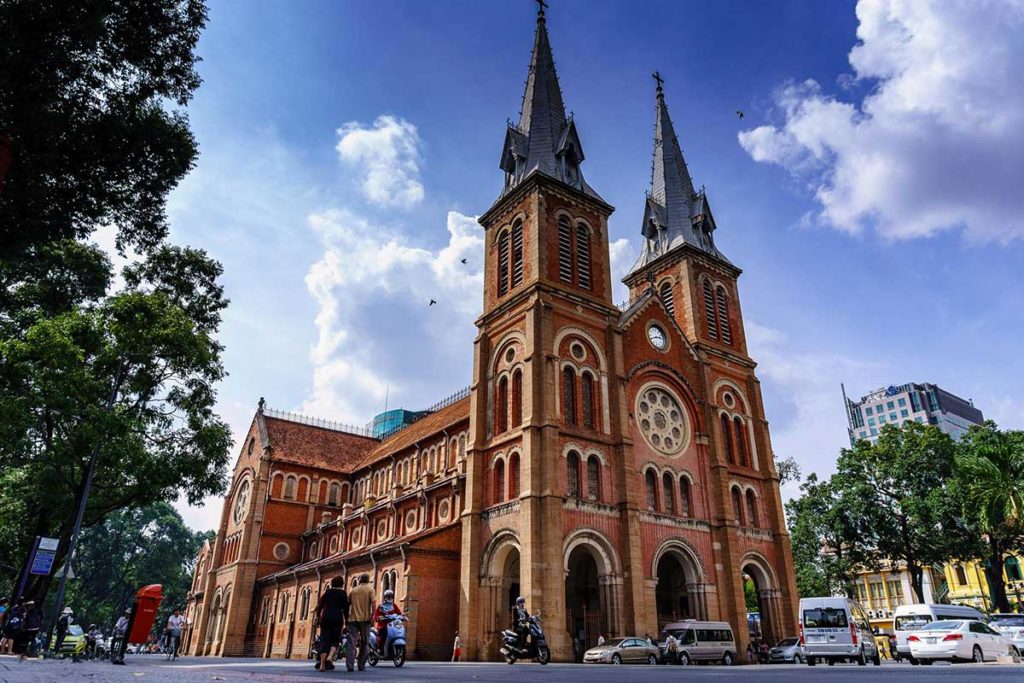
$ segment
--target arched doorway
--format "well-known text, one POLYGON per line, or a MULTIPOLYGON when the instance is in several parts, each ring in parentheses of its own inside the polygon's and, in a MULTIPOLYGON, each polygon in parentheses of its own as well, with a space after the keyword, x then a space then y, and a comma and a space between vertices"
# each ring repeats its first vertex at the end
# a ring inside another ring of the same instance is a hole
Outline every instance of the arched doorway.
POLYGON ((765 641, 771 647, 780 639, 790 634, 782 633, 778 622, 779 612, 779 594, 771 570, 765 561, 760 557, 748 556, 742 560, 740 568, 747 625, 742 635, 752 641, 765 641))
POLYGON ((568 571, 565 585, 567 617, 567 628, 573 639, 575 652, 579 661, 582 656, 582 651, 595 645, 605 625, 597 561, 588 546, 580 545, 571 550, 568 560, 568 571))
MULTIPOLYGON (((520 549, 518 539, 511 530, 505 530, 495 535, 484 550, 483 557, 479 599, 482 607, 482 633, 477 634, 480 651, 483 658, 493 660, 499 659, 500 635, 503 630, 509 628, 511 623, 511 608, 515 600, 521 593, 521 572, 520 549)), ((464 634, 467 639, 475 634, 464 634)))
POLYGON ((512 607, 516 599, 521 595, 520 562, 519 550, 515 549, 508 553, 502 573, 502 595, 504 599, 502 606, 506 615, 510 615, 512 607))
POLYGON ((657 565, 656 607, 659 629, 668 623, 693 618, 687 587, 687 581, 684 569, 678 555, 667 553, 662 556, 657 565))

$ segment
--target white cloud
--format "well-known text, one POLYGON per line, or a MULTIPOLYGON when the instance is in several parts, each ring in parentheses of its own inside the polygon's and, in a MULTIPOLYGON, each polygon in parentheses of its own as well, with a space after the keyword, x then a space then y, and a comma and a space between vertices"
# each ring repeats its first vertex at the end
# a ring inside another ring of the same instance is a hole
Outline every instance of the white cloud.
POLYGON ((857 84, 872 88, 859 105, 841 102, 810 80, 781 87, 775 96, 783 121, 739 133, 739 142, 755 161, 778 164, 810 183, 820 207, 818 221, 854 234, 870 224, 886 239, 905 239, 930 235, 961 226, 969 239, 1007 241, 1024 237, 1024 101, 1024 0, 947 0, 943 2, 900 0, 860 0, 857 7, 859 41, 848 54, 857 84))
POLYGON ((361 189, 365 198, 372 203, 383 206, 408 208, 422 201, 424 197, 424 188, 419 180, 420 140, 416 127, 403 119, 390 116, 379 116, 369 128, 357 122, 348 122, 338 129, 339 140, 336 149, 342 161, 352 167, 357 168, 361 175, 361 189))
POLYGON ((612 289, 613 303, 619 303, 627 301, 629 296, 628 289, 622 282, 630 267, 635 263, 637 256, 636 252, 629 240, 624 237, 609 243, 609 259, 612 281, 612 289))

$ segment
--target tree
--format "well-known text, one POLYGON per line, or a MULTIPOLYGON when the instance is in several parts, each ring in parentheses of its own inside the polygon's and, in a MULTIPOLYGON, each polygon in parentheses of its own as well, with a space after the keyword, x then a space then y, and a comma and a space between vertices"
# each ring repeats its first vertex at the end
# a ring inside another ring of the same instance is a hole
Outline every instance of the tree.
POLYGON ((994 608, 1001 612, 1009 612, 1010 608, 1003 571, 1007 555, 1024 547, 1024 431, 1000 431, 994 422, 988 420, 984 425, 972 427, 961 439, 957 446, 955 461, 955 494, 961 505, 964 519, 982 540, 973 553, 963 553, 956 557, 982 560, 991 590, 994 608))
POLYGON ((949 488, 953 471, 955 447, 952 438, 934 426, 908 422, 900 426, 886 425, 875 444, 865 440, 858 440, 852 449, 843 449, 838 462, 838 473, 843 483, 845 503, 865 537, 877 551, 878 557, 906 566, 917 601, 924 602, 923 585, 923 568, 947 561, 976 541, 964 524, 949 488))
POLYGON ((780 460, 777 459, 775 463, 781 486, 791 482, 799 482, 801 478, 801 468, 793 456, 788 456, 780 460))

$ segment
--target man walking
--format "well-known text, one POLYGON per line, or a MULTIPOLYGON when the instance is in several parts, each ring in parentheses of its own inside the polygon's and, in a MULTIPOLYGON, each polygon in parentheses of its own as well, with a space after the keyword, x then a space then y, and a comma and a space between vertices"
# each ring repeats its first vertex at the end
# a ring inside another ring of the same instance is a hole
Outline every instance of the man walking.
POLYGON ((353 670, 355 653, 354 644, 358 640, 359 645, 358 654, 358 665, 359 671, 364 671, 369 651, 369 630, 373 609, 374 598, 368 575, 364 574, 360 576, 358 585, 353 589, 349 597, 350 605, 348 621, 349 643, 346 655, 346 664, 349 671, 353 670))
POLYGON ((168 645, 172 661, 176 659, 179 646, 184 618, 180 615, 180 610, 176 608, 168 619, 167 625, 168 635, 168 645))
POLYGON ((125 665, 124 658, 127 645, 128 632, 131 610, 127 608, 123 614, 117 621, 114 628, 114 636, 111 651, 111 663, 117 665, 125 665))
POLYGON ((453 653, 452 662, 457 662, 461 661, 462 651, 462 640, 459 631, 456 631, 453 646, 453 653))
MULTIPOLYGON (((344 577, 336 576, 330 581, 330 587, 320 596, 315 612, 319 621, 319 662, 318 671, 326 671, 334 669, 333 660, 342 637, 344 623, 348 616, 350 608, 349 598, 344 588, 344 577)), ((352 671, 351 658, 346 653, 347 668, 352 671)))
MULTIPOLYGON (((74 622, 73 610, 69 606, 65 606, 57 623, 56 628, 55 643, 53 649, 53 656, 59 656, 69 628, 74 622)), ((73 654, 73 661, 78 662, 77 654, 73 654)))

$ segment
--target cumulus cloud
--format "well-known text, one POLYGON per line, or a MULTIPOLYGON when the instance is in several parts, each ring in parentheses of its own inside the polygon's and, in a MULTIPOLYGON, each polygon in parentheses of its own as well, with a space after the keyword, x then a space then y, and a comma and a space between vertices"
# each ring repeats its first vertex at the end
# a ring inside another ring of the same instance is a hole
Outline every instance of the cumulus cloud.
POLYGON ((340 158, 345 164, 357 170, 361 177, 361 190, 367 201, 380 206, 408 208, 421 202, 424 197, 424 188, 419 179, 420 167, 420 139, 415 125, 403 119, 385 115, 378 117, 369 128, 358 122, 348 122, 337 130, 339 138, 336 148, 340 158))
POLYGON ((1007 241, 1024 237, 1024 99, 1024 0, 949 0, 942 2, 916 2, 908 0, 859 0, 857 8, 859 42, 849 52, 854 84, 871 89, 859 104, 841 101, 812 80, 784 85, 774 95, 781 122, 740 132, 739 143, 756 161, 780 165, 808 183, 820 207, 816 221, 854 234, 870 226, 886 239, 905 239, 932 235, 943 230, 962 228, 969 239, 1007 241))
POLYGON ((483 231, 475 218, 452 211, 447 214, 447 244, 436 250, 416 244, 398 229, 373 223, 349 210, 337 209, 309 216, 309 225, 322 243, 323 255, 310 269, 304 281, 319 310, 315 323, 319 335, 310 355, 314 368, 312 390, 300 410, 334 419, 363 422, 383 406, 386 392, 400 400, 421 402, 408 408, 423 407, 469 381, 474 318, 479 314, 482 302, 483 231))
POLYGON ((619 303, 628 300, 628 289, 622 282, 629 269, 636 261, 637 253, 627 238, 621 238, 609 243, 609 258, 612 281, 613 297, 613 302, 619 303))

